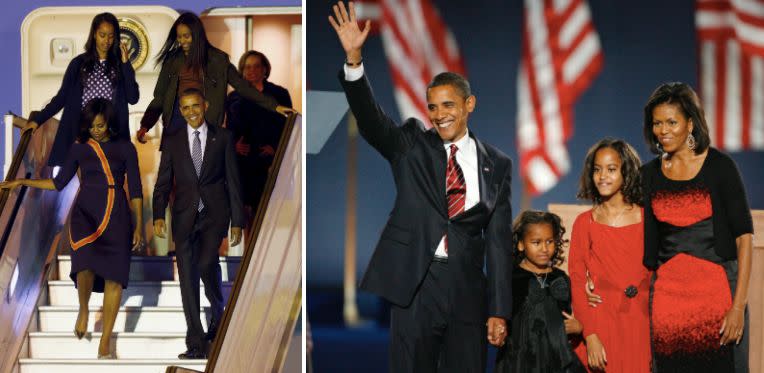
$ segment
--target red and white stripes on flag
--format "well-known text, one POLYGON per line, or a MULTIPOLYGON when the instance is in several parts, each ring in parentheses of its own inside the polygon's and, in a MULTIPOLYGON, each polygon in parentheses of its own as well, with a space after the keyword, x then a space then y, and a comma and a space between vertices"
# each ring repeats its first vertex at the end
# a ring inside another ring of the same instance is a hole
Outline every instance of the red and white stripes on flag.
POLYGON ((430 0, 380 0, 376 1, 364 1, 357 4, 359 18, 377 18, 384 48, 394 85, 394 95, 402 118, 414 117, 420 119, 429 129, 431 125, 427 116, 426 88, 432 78, 439 73, 449 71, 465 75, 464 63, 453 35, 430 0))
POLYGON ((520 171, 525 183, 527 192, 533 196, 543 193, 553 187, 570 168, 570 163, 566 143, 573 133, 573 106, 577 98, 590 84, 601 69, 603 59, 599 39, 592 22, 588 5, 585 0, 524 0, 525 12, 522 45, 522 56, 517 83, 518 107, 517 130, 517 143, 520 160, 520 171))
POLYGON ((696 5, 696 26, 699 46, 700 92, 713 146, 729 151, 735 151, 752 149, 764 151, 764 2, 759 0, 697 0, 696 5))

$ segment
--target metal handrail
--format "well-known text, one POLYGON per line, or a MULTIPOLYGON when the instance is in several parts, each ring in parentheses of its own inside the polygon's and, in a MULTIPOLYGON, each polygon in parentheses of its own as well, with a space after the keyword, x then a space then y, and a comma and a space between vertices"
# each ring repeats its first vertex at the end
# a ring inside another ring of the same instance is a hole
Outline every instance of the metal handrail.
MULTIPOLYGON (((211 373, 216 363, 223 344, 223 337, 227 332, 235 306, 242 288, 250 261, 254 252, 255 244, 260 233, 269 201, 276 183, 278 172, 271 172, 268 178, 255 215, 252 222, 247 243, 228 302, 215 339, 211 348, 206 372, 211 373)), ((271 168, 273 170, 279 170, 286 152, 287 144, 293 132, 297 113, 291 113, 287 119, 271 168)))
MULTIPOLYGON (((21 138, 15 152, 14 153, 11 165, 5 176, 5 181, 10 181, 15 180, 17 173, 25 155, 33 134, 32 131, 27 131, 21 134, 21 138)), ((28 120, 20 117, 10 112, 5 115, 6 125, 9 118, 15 128, 23 128, 26 124, 28 120)), ((5 189, 0 192, 0 214, 4 209, 11 190, 5 189)))

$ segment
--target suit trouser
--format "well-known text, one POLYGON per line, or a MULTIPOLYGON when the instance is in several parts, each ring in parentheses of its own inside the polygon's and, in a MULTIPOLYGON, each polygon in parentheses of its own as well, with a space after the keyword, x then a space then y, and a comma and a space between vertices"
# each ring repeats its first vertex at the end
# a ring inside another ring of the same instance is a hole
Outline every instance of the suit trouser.
MULTIPOLYGON (((189 349, 197 349, 204 350, 206 346, 206 337, 200 319, 200 278, 205 288, 205 294, 211 305, 211 325, 215 328, 222 318, 223 309, 222 276, 219 261, 218 251, 222 238, 217 232, 211 232, 207 229, 211 224, 205 211, 198 213, 191 232, 188 236, 176 242, 176 255, 183 308, 187 326, 186 344, 189 349)), ((214 337, 215 330, 210 330, 210 336, 214 337)))
POLYGON ((391 306, 391 317, 390 372, 402 373, 409 372, 423 373, 430 372, 454 372, 465 373, 470 372, 481 373, 485 372, 487 341, 486 325, 481 324, 470 324, 455 320, 452 316, 453 303, 460 300, 451 300, 446 286, 448 277, 448 264, 433 261, 411 304, 407 307, 391 306))

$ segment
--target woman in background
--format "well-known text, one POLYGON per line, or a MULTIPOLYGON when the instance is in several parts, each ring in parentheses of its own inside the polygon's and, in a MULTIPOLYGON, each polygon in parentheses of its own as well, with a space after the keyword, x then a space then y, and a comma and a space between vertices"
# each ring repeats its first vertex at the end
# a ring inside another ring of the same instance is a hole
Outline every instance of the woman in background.
MULTIPOLYGON (((250 214, 256 209, 263 191, 286 120, 282 115, 268 110, 252 102, 237 91, 232 91, 226 100, 227 128, 233 132, 236 143, 237 159, 241 176, 244 204, 250 214)), ((238 64, 239 71, 246 80, 259 91, 276 99, 279 105, 286 107, 292 107, 292 102, 289 93, 285 88, 268 81, 271 71, 271 65, 267 57, 261 52, 250 50, 242 55, 238 64)))

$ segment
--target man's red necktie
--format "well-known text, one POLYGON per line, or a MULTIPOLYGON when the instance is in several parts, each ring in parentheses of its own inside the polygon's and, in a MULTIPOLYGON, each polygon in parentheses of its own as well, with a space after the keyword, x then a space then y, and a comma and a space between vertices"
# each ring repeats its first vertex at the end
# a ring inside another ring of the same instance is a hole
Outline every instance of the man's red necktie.
MULTIPOLYGON (((449 149, 451 150, 447 165, 446 174, 446 195, 448 206, 448 215, 450 219, 463 212, 465 208, 466 190, 466 184, 463 172, 456 160, 456 153, 458 149, 457 145, 451 144, 449 149)), ((445 242, 445 251, 448 252, 448 240, 446 236, 445 242)))

